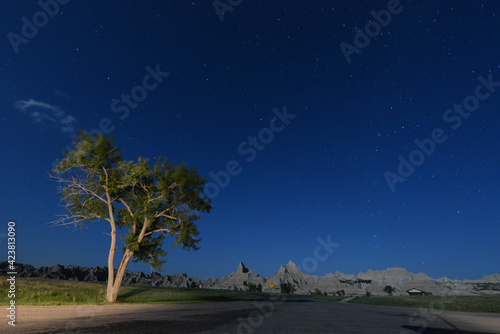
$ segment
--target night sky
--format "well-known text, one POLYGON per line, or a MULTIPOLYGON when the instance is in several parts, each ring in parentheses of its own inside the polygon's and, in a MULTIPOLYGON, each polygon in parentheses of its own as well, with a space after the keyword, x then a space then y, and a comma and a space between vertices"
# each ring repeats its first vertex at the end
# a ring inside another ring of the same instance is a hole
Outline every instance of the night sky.
MULTIPOLYGON (((1 59, 0 84, 2 170, 0 212, 3 258, 7 258, 6 242, 7 222, 14 219, 17 227, 17 262, 41 266, 63 265, 106 266, 109 247, 109 223, 101 222, 76 230, 49 226, 63 212, 55 183, 46 176, 78 129, 100 129, 113 137, 126 159, 166 157, 175 164, 186 162, 212 183, 206 190, 214 209, 199 221, 200 251, 187 252, 166 243, 167 261, 163 268, 165 274, 183 273, 204 279, 225 276, 236 270, 240 261, 260 275, 269 276, 291 259, 308 274, 318 275, 338 271, 349 273, 399 266, 436 277, 477 279, 486 274, 500 273, 500 135, 500 1, 289 1, 217 1, 217 11, 212 1, 46 1, 45 11, 36 1, 4 1, 0 6, 1 59), (330 253, 319 247, 330 241, 330 253)), ((127 269, 151 272, 148 265, 131 263, 127 269)))

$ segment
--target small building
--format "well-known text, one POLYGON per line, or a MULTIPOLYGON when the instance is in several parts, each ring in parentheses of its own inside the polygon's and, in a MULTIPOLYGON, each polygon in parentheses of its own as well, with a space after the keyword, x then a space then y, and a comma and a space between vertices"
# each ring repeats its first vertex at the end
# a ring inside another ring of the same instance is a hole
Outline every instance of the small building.
POLYGON ((413 288, 411 289, 410 289, 406 291, 410 296, 415 295, 425 295, 426 293, 427 292, 417 289, 413 288))

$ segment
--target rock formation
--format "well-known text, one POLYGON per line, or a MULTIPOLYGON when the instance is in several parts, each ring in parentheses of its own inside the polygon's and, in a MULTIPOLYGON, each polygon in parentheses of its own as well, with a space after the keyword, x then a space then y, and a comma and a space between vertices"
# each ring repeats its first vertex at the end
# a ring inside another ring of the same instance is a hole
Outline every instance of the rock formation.
MULTIPOLYGON (((390 268, 380 271, 369 270, 355 275, 338 272, 328 274, 321 276, 304 274, 291 260, 287 265, 282 265, 276 273, 270 277, 262 277, 257 274, 240 262, 235 272, 226 277, 219 279, 211 278, 207 280, 200 280, 196 278, 189 278, 186 274, 164 275, 157 273, 145 274, 141 272, 126 272, 122 284, 143 284, 162 287, 202 287, 212 289, 239 290, 247 290, 250 284, 261 285, 264 292, 280 292, 280 283, 290 283, 296 288, 295 294, 308 294, 318 290, 329 295, 364 295, 368 293, 375 295, 388 295, 384 290, 387 285, 393 288, 393 295, 406 295, 407 290, 414 288, 436 295, 463 295, 500 294, 500 274, 487 275, 477 280, 452 280, 445 277, 437 279, 433 279, 423 273, 412 273, 401 267, 390 268)), ((35 277, 81 281, 102 282, 107 282, 107 267, 102 267, 89 268, 85 267, 56 265, 51 267, 44 267, 36 268, 30 265, 17 264, 17 277, 35 277)), ((0 262, 0 274, 7 274, 8 262, 0 262)))
MULTIPOLYGON (((107 267, 95 267, 91 268, 75 266, 72 265, 65 267, 61 265, 57 265, 50 267, 44 267, 36 268, 30 265, 16 263, 17 277, 33 277, 68 280, 78 281, 99 282, 107 282, 107 278, 108 272, 107 267)), ((196 278, 190 278, 185 274, 166 275, 164 276, 156 272, 149 274, 145 274, 141 272, 134 272, 126 271, 123 280, 123 284, 144 284, 152 286, 175 287, 199 287, 201 281, 196 278)), ((0 274, 6 274, 8 271, 8 262, 0 262, 0 274)))

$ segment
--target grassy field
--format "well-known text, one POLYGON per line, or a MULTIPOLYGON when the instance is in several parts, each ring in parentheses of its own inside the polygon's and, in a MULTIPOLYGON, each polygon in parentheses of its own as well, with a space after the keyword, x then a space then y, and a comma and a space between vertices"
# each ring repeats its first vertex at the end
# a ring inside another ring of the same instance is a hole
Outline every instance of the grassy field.
POLYGON ((372 305, 399 306, 404 307, 427 308, 441 309, 453 311, 474 312, 500 312, 500 295, 495 296, 381 296, 359 297, 351 301, 351 303, 367 304, 372 305))
MULTIPOLYGON (((16 305, 55 305, 110 304, 105 301, 106 291, 106 283, 81 282, 36 278, 17 278, 16 280, 16 305)), ((182 303, 229 301, 246 300, 261 300, 268 299, 270 295, 258 293, 191 288, 165 288, 134 285, 130 286, 122 286, 119 293, 117 303, 126 304, 182 303)), ((1 305, 7 305, 9 301, 8 294, 9 287, 6 280, 7 276, 1 276, 0 288, 2 292, 0 296, 1 305)))
MULTIPOLYGON (((17 278, 16 280, 16 305, 70 305, 93 304, 101 305, 108 304, 105 300, 106 290, 106 283, 81 282, 35 278, 17 278)), ((133 285, 121 287, 117 302, 119 304, 191 303, 248 300, 267 300, 271 295, 262 293, 192 288, 165 288, 133 285)), ((479 312, 500 312, 500 296, 449 296, 445 297, 439 296, 382 296, 358 297, 350 302, 354 303, 377 305, 442 309, 454 311, 479 312)), ((5 276, 0 276, 0 301, 1 305, 7 305, 10 300, 8 294, 9 286, 5 276)), ((317 300, 337 301, 345 297, 310 295, 293 295, 299 297, 317 300)))

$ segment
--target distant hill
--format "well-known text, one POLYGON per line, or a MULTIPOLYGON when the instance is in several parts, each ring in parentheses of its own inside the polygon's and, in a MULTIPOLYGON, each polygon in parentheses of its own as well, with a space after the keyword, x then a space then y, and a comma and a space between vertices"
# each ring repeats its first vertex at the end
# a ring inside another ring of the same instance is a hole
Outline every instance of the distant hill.
MULTIPOLYGON (((264 292, 280 292, 280 284, 289 282, 296 288, 295 294, 307 294, 318 290, 326 294, 364 295, 368 293, 375 295, 388 295, 384 290, 387 286, 392 287, 393 295, 407 295, 406 291, 410 289, 418 289, 434 295, 465 295, 500 294, 500 274, 489 275, 477 280, 453 280, 446 278, 433 279, 423 273, 412 273, 401 267, 390 268, 380 271, 369 270, 355 275, 338 272, 327 274, 323 276, 309 275, 302 273, 291 260, 288 264, 282 265, 276 273, 270 277, 262 277, 246 267, 240 262, 235 272, 226 277, 219 279, 200 280, 196 278, 189 278, 186 274, 164 275, 157 273, 148 274, 127 271, 124 277, 123 284, 146 284, 152 286, 177 287, 200 287, 212 289, 246 290, 250 284, 261 285, 264 292)), ((89 268, 85 267, 56 265, 51 267, 44 267, 36 268, 30 265, 17 264, 17 272, 19 277, 35 277, 82 281, 103 282, 107 281, 107 267, 102 267, 89 268)), ((6 274, 8 262, 0 262, 0 274, 6 274)))
POLYGON ((210 279, 204 282, 204 287, 223 289, 245 289, 245 284, 262 284, 262 291, 279 292, 281 282, 289 282, 297 288, 295 293, 308 294, 317 290, 329 294, 364 295, 368 292, 373 295, 388 295, 383 289, 389 285, 394 289, 393 295, 407 295, 406 291, 413 288, 435 295, 471 295, 500 293, 500 274, 485 276, 479 280, 451 280, 447 278, 433 279, 423 273, 412 273, 401 267, 391 268, 381 271, 375 271, 369 270, 355 275, 338 272, 327 274, 323 276, 309 275, 302 273, 291 260, 289 263, 280 267, 277 273, 269 277, 264 277, 254 274, 252 270, 245 267, 241 262, 236 271, 228 276, 220 279, 210 279))

